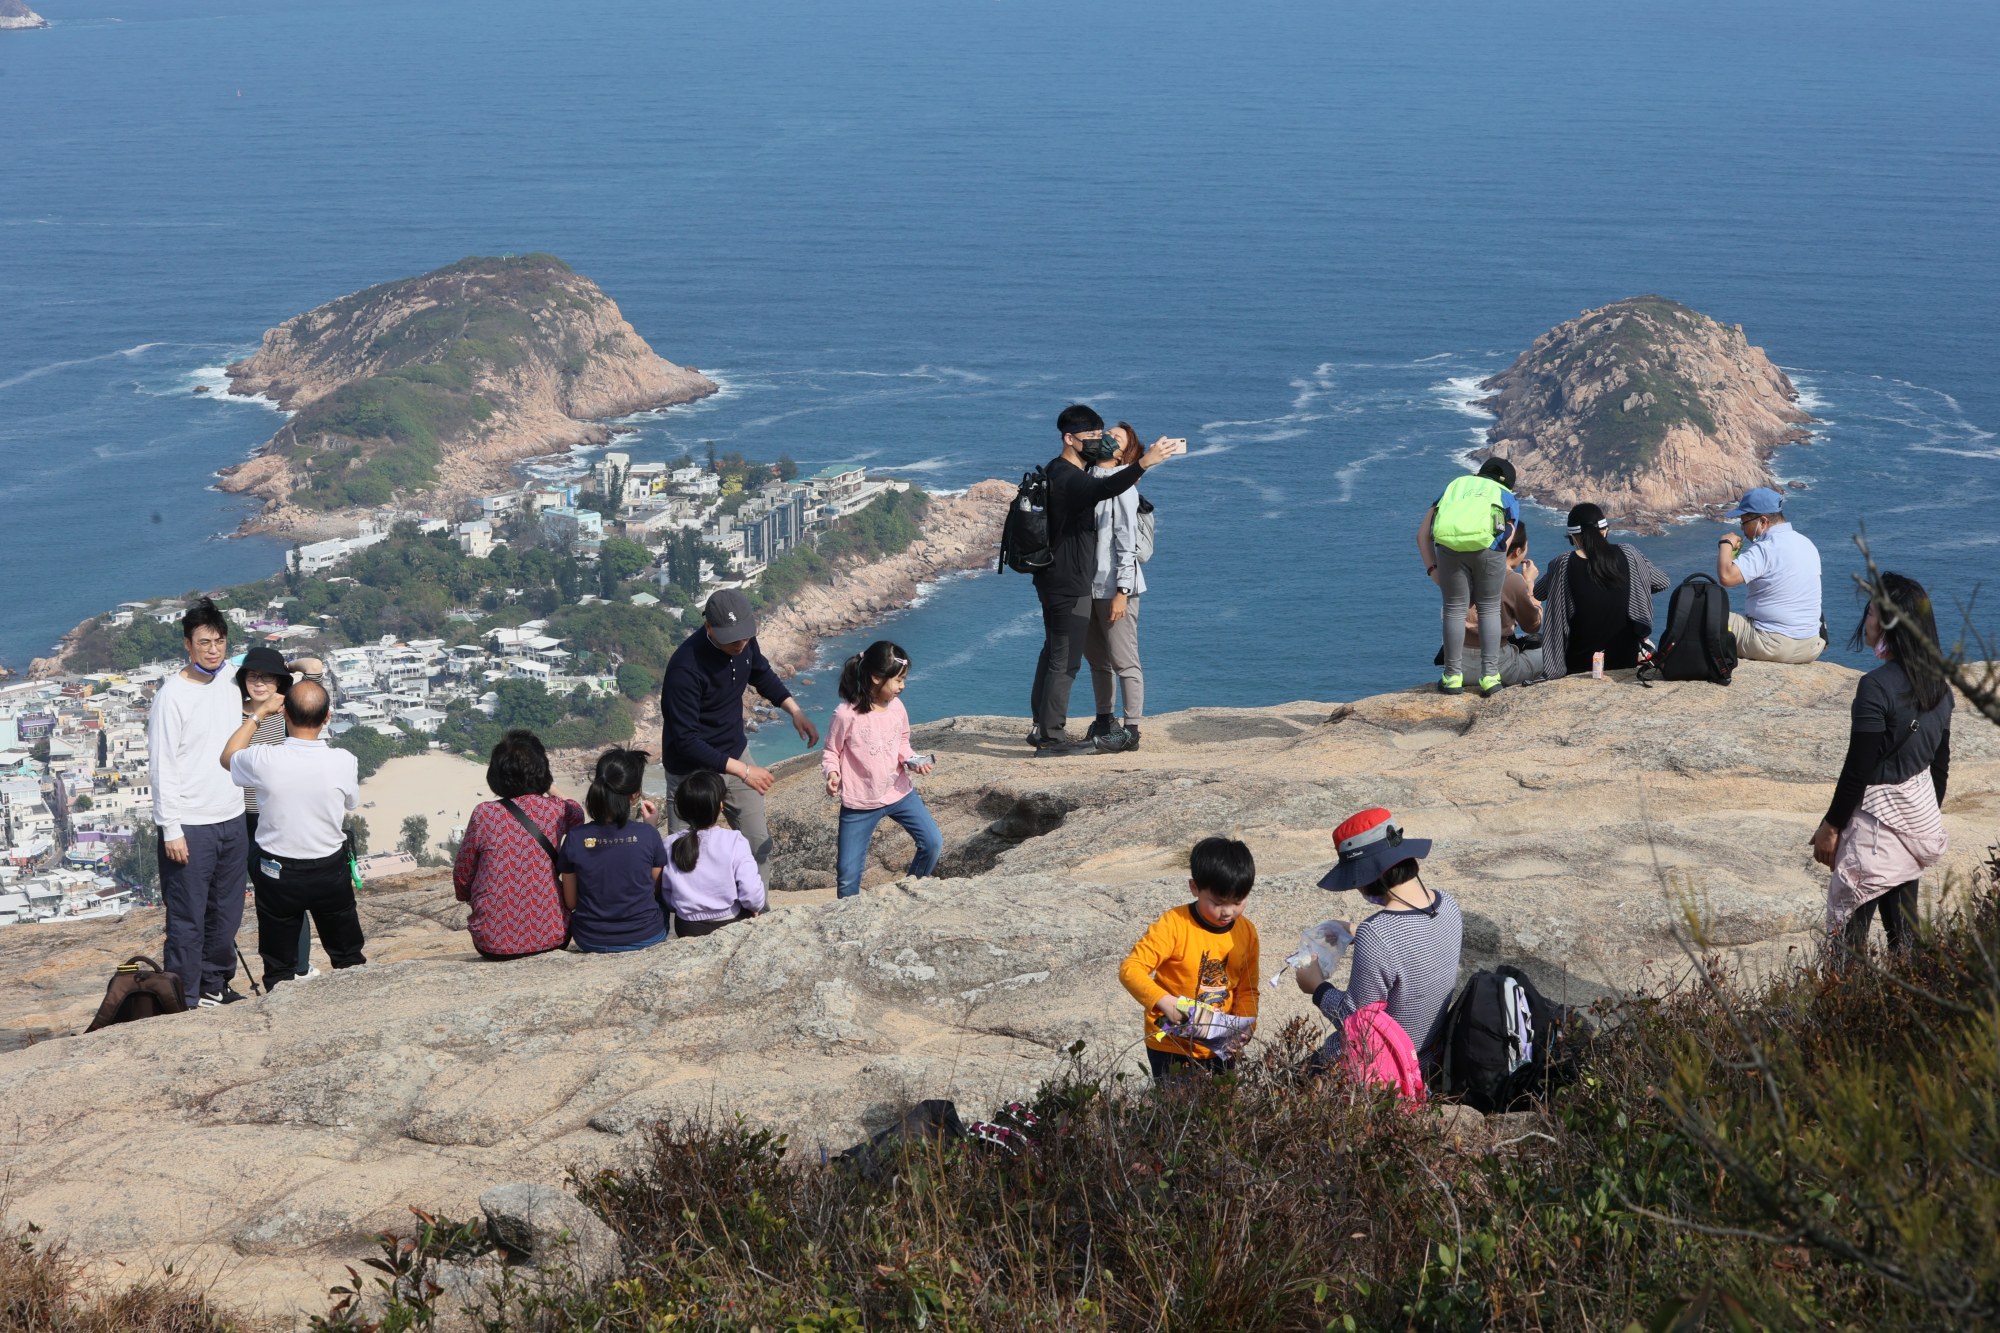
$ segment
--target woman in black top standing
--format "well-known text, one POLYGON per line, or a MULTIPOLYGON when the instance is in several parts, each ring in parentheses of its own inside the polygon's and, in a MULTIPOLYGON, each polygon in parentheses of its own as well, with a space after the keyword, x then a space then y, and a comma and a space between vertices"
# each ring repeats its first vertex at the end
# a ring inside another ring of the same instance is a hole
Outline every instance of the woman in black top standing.
POLYGON ((1948 778, 1953 695, 1939 663, 1937 631, 1930 598, 1921 584, 1898 574, 1884 572, 1851 645, 1867 645, 1884 664, 1864 675, 1857 687, 1845 760, 1828 810, 1812 841, 1815 859, 1833 871, 1828 890, 1827 927, 1847 949, 1865 949, 1869 923, 1878 906, 1892 951, 1908 951, 1914 942, 1920 872, 1941 859, 1948 845, 1940 813, 1948 778))
POLYGON ((1599 506, 1587 502, 1571 508, 1565 527, 1572 550, 1555 559, 1534 587, 1535 596, 1543 602, 1543 656, 1545 677, 1554 680, 1569 674, 1589 674, 1595 653, 1604 652, 1606 669, 1636 668, 1641 645, 1651 631, 1652 594, 1667 587, 1670 579, 1633 545, 1608 541, 1608 520, 1599 506))

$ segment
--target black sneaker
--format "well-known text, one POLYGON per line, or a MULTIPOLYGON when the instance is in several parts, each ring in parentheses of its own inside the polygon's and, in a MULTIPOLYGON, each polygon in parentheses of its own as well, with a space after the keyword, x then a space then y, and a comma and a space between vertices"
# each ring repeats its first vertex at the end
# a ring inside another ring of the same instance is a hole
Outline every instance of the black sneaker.
POLYGON ((220 992, 202 993, 197 1005, 198 1008, 214 1008, 242 1001, 248 998, 227 985, 220 992))
POLYGON ((1078 752, 1083 747, 1070 739, 1066 732, 1040 733, 1034 742, 1037 755, 1058 755, 1078 752))
POLYGON ((1040 748, 1042 741, 1042 731, 1038 724, 1036 725, 1032 725, 1025 739, 1031 747, 1040 748))
POLYGON ((1097 737, 1094 742, 1097 753, 1123 753, 1135 748, 1137 743, 1136 733, 1125 727, 1119 727, 1097 737))
POLYGON ((1087 729, 1083 739, 1087 741, 1093 741, 1117 729, 1117 724, 1113 718, 1108 715, 1096 717, 1087 729))

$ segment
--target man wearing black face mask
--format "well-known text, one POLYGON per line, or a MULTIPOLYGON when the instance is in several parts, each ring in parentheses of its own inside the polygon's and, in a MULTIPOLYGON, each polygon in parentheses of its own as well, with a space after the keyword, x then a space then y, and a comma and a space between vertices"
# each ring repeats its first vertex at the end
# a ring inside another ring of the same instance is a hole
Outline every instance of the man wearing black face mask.
POLYGON ((1091 613, 1091 590, 1096 558, 1095 506, 1135 486, 1142 472, 1185 451, 1185 439, 1161 438, 1134 465, 1097 477, 1087 469, 1112 457, 1118 440, 1107 437, 1101 416, 1087 405, 1069 405, 1057 418, 1064 451, 1045 467, 1051 564, 1033 575, 1044 619, 1045 639, 1038 660, 1030 699, 1035 724, 1028 741, 1040 751, 1061 751, 1070 745, 1065 733, 1069 700, 1081 660, 1091 613))

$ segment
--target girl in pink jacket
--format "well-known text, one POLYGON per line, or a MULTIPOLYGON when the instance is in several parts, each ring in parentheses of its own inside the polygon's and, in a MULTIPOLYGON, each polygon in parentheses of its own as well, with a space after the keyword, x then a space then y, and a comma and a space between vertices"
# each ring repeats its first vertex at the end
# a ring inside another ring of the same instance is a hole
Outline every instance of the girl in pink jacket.
POLYGON ((828 793, 841 801, 837 857, 838 895, 844 898, 859 895, 872 834, 885 816, 903 827, 915 841, 915 854, 906 873, 914 878, 931 875, 942 852, 942 838, 935 822, 910 780, 910 773, 928 774, 932 766, 927 755, 920 759, 911 751, 908 715, 900 699, 911 666, 907 652, 894 642, 878 641, 846 661, 837 689, 843 701, 836 709, 827 733, 822 763, 828 793))

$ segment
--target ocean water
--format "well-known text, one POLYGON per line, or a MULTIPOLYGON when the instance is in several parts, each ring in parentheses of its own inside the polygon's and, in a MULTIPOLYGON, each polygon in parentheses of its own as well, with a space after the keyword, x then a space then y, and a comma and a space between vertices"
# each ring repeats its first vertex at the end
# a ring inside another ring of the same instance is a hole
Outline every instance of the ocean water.
MULTIPOLYGON (((0 39, 0 567, 9 575, 0 660, 17 667, 104 606, 270 572, 277 545, 227 538, 246 510, 210 484, 277 426, 269 407, 192 394, 272 324, 331 297, 476 253, 549 249, 601 283, 659 352, 715 374, 723 395, 631 423, 639 458, 716 445, 814 466, 857 459, 943 488, 1021 472, 1055 451, 1054 414, 1074 398, 1193 447, 1147 481, 1162 525, 1142 621, 1150 709, 1348 697, 1428 677, 1437 603, 1413 550, 1415 522, 1483 429, 1471 390, 1554 322, 1618 297, 1654 290, 1736 323, 1792 373, 1824 422, 1816 442, 1781 455, 1797 522, 1825 551, 1831 621, 1849 622, 1856 531, 1952 604, 1970 597, 2000 548, 2000 397, 1989 368, 2000 333, 2000 13, 1985 3, 1511 4, 915 3, 436 0, 47 0, 52 29, 0 39)), ((913 652, 912 715, 1024 711, 1037 631, 1031 586, 1012 574, 953 579, 885 629, 913 652)), ((1642 543, 1677 577, 1711 561, 1715 527, 1700 523, 1642 543)), ((1534 550, 1560 550, 1556 516, 1534 512, 1534 550)), ((830 670, 803 691, 818 713, 830 707, 830 670)))

